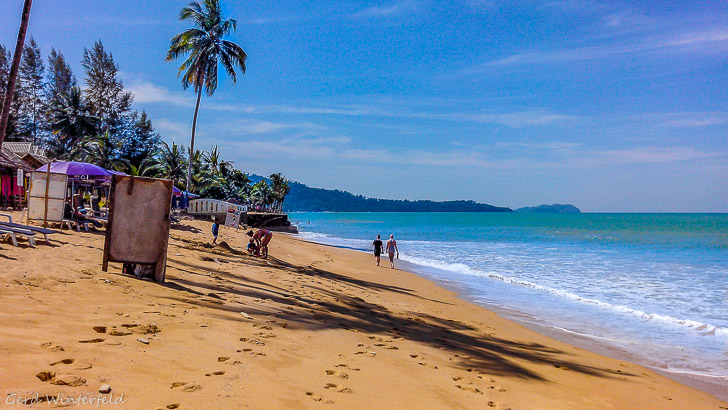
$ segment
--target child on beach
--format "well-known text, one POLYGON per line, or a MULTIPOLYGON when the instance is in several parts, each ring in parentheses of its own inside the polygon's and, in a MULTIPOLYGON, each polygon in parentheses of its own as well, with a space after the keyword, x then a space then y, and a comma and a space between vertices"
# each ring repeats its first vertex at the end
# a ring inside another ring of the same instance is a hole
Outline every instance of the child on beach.
POLYGON ((247 247, 247 251, 250 253, 255 255, 258 256, 260 255, 258 247, 257 247, 254 239, 252 238, 251 238, 247 247))
POLYGON ((218 237, 219 229, 219 223, 216 218, 213 222, 212 227, 212 234, 214 238, 212 244, 215 245, 218 237))

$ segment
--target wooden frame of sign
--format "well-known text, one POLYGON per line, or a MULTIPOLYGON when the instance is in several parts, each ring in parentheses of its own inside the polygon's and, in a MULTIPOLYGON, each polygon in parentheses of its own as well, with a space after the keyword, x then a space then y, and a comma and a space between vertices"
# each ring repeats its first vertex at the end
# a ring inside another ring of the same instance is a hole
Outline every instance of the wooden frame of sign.
POLYGON ((109 262, 144 265, 153 267, 155 281, 164 283, 170 224, 170 210, 173 185, 171 180, 137 177, 122 175, 113 175, 109 199, 109 208, 102 267, 103 271, 107 271, 109 262))

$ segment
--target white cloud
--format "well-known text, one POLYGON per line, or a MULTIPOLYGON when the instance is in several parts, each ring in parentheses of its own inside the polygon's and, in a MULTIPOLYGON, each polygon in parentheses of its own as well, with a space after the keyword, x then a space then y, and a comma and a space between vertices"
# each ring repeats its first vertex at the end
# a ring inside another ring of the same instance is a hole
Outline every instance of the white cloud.
POLYGON ((351 16, 355 18, 387 17, 390 17, 414 10, 416 8, 413 1, 402 1, 386 6, 370 6, 352 14, 351 16))
POLYGON ((725 157, 726 153, 704 151, 689 147, 635 147, 635 148, 616 150, 610 150, 594 153, 594 156, 601 161, 614 164, 642 164, 657 163, 680 162, 725 157))
POLYGON ((621 44, 612 44, 566 48, 542 51, 538 50, 517 53, 460 70, 459 74, 475 74, 491 68, 524 65, 534 65, 595 60, 625 56, 634 54, 678 52, 693 52, 704 51, 724 53, 728 50, 728 28, 713 29, 675 35, 665 38, 644 38, 636 42, 621 44))
POLYGON ((714 112, 712 113, 689 113, 669 114, 659 115, 662 121, 660 125, 664 127, 677 128, 699 128, 719 125, 728 124, 728 113, 722 112, 714 112))
MULTIPOLYGON (((349 105, 317 106, 309 104, 296 106, 290 105, 236 105, 206 101, 204 106, 205 110, 242 113, 247 114, 300 114, 361 117, 362 116, 417 119, 498 124, 514 128, 547 125, 559 122, 576 120, 576 116, 549 112, 545 110, 535 109, 510 112, 450 113, 446 114, 385 108, 377 109, 367 105, 349 105)), ((144 104, 168 104, 188 108, 194 106, 194 97, 191 93, 173 92, 163 87, 148 82, 134 81, 128 89, 135 94, 135 103, 144 104)), ((241 124, 248 126, 246 133, 257 133, 270 132, 277 129, 301 127, 314 128, 314 124, 308 123, 288 124, 268 123, 261 121, 256 124, 241 124)))
POLYGON ((166 118, 161 118, 154 120, 153 124, 156 131, 161 133, 162 135, 172 137, 171 139, 175 140, 177 136, 178 137, 189 136, 191 132, 191 125, 186 123, 182 123, 173 121, 166 118))
POLYGON ((195 101, 194 93, 172 92, 166 88, 158 86, 150 82, 138 81, 132 81, 130 85, 125 88, 134 94, 134 103, 160 103, 169 104, 182 107, 194 107, 195 101))
POLYGON ((532 110, 526 111, 504 113, 461 114, 446 114, 441 116, 448 119, 470 121, 481 123, 499 124, 514 128, 520 128, 530 126, 548 125, 556 122, 571 121, 576 120, 576 117, 568 115, 552 113, 543 111, 532 110))

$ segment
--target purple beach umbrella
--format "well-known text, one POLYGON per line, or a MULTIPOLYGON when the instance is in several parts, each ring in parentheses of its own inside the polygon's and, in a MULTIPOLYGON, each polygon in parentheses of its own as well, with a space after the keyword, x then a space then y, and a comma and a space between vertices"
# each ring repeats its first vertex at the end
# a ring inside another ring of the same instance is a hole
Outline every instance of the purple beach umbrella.
MULTIPOLYGON (((65 174, 71 176, 103 177, 112 175, 112 173, 101 167, 89 163, 79 162, 54 162, 50 164, 50 172, 65 174)), ((48 164, 46 164, 37 169, 36 171, 45 172, 47 171, 48 164)))

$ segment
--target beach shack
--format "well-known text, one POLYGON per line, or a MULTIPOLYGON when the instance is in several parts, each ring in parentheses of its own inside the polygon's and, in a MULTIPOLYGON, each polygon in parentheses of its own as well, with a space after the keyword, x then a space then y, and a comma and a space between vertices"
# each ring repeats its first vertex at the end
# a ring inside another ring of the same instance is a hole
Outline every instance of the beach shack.
POLYGON ((36 169, 46 164, 51 162, 46 153, 46 150, 37 146, 30 142, 6 142, 2 144, 3 148, 13 153, 29 165, 31 169, 36 169))
POLYGON ((27 163, 23 161, 14 153, 7 149, 3 148, 0 151, 0 207, 7 208, 21 209, 25 207, 26 203, 25 199, 26 179, 29 172, 33 169, 27 163))

